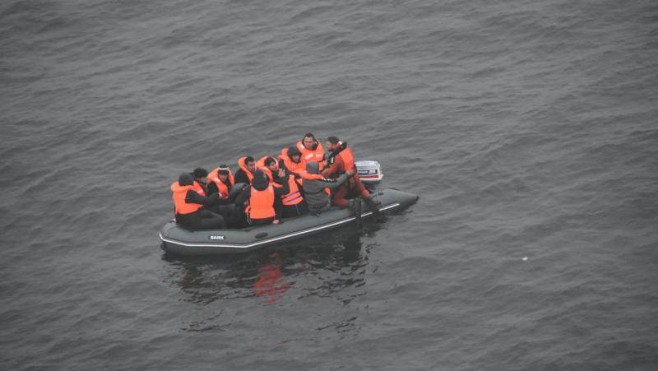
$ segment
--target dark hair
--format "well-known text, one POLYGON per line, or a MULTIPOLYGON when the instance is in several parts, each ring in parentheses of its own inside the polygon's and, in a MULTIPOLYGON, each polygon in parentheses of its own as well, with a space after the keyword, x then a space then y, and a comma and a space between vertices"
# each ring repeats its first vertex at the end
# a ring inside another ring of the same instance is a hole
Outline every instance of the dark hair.
POLYGON ((327 138, 327 141, 333 144, 338 144, 336 143, 340 142, 339 138, 335 136, 331 136, 327 138))
POLYGON ((311 133, 306 133, 301 142, 303 143, 305 138, 312 138, 313 141, 312 150, 316 150, 319 145, 319 142, 315 136, 311 133))
POLYGON ((188 173, 181 173, 179 177, 179 181, 180 186, 186 186, 193 185, 194 180, 192 175, 188 173))
POLYGON ((315 134, 308 132, 310 133, 306 133, 302 139, 302 142, 304 138, 310 137, 316 142, 318 142, 317 138, 313 135, 315 134))
POLYGON ((245 159, 245 165, 250 162, 254 162, 255 161, 253 157, 251 156, 246 156, 245 159))
POLYGON ((301 152, 299 150, 296 146, 292 146, 288 148, 288 156, 291 158, 296 155, 301 156, 301 152))
POLYGON ((276 161, 273 157, 269 156, 264 161, 265 166, 270 166, 272 164, 276 163, 276 161))
POLYGON ((206 169, 202 168, 196 168, 195 170, 194 168, 193 174, 194 178, 201 178, 206 177, 208 176, 208 172, 206 169))

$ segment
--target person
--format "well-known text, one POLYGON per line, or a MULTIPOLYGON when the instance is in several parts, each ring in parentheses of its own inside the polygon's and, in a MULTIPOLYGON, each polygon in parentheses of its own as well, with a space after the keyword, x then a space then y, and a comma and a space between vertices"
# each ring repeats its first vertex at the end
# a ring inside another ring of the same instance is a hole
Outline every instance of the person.
POLYGON ((208 208, 213 212, 222 216, 226 222, 228 228, 232 228, 239 225, 239 213, 236 213, 230 197, 235 183, 233 175, 227 165, 223 164, 212 170, 207 177, 208 182, 206 187, 208 195, 218 194, 218 199, 208 208))
POLYGON ((301 153, 296 146, 292 146, 287 148, 282 149, 278 157, 279 159, 279 166, 284 168, 291 173, 295 173, 299 174, 300 172, 305 170, 305 163, 301 157, 301 153))
POLYGON ((256 169, 254 158, 250 156, 243 156, 238 161, 239 170, 237 170, 235 176, 234 181, 235 179, 235 184, 239 183, 243 183, 250 184, 253 178, 253 174, 256 169))
MULTIPOLYGON (((274 182, 281 183, 282 181, 280 180, 285 174, 284 170, 279 167, 279 163, 274 157, 270 156, 264 156, 256 162, 256 168, 262 170, 267 176, 270 182, 274 182)), ((273 184, 273 186, 277 187, 277 184, 273 184)))
POLYGON ((207 177, 208 181, 207 190, 209 195, 215 193, 219 194, 219 199, 224 203, 228 202, 229 195, 231 190, 235 183, 235 180, 231 171, 226 164, 221 164, 218 168, 214 169, 209 173, 207 177))
POLYGON ((266 174, 261 170, 255 170, 251 186, 241 193, 236 199, 236 205, 241 205, 248 204, 244 209, 249 225, 278 224, 281 222, 277 218, 274 206, 276 198, 284 196, 290 191, 287 183, 280 187, 275 188, 270 181, 266 174))
POLYGON ((217 229, 222 229, 226 227, 223 217, 212 212, 204 208, 204 206, 210 206, 218 197, 218 195, 206 196, 202 195, 202 190, 199 184, 195 182, 192 174, 184 173, 179 176, 179 180, 171 184, 172 198, 174 205, 176 222, 185 228, 192 230, 217 229))
MULTIPOLYGON (((355 175, 354 170, 347 170, 335 179, 308 179, 304 180, 303 187, 306 203, 310 212, 317 215, 323 211, 328 210, 332 205, 330 193, 326 190, 334 190, 341 186, 351 177, 355 175)), ((319 163, 315 162, 310 162, 306 164, 306 171, 311 174, 319 174, 319 163)))
POLYGON ((325 153, 324 149, 320 143, 312 133, 306 133, 302 140, 298 141, 296 145, 301 154, 301 159, 304 163, 308 163, 313 161, 320 163, 320 169, 322 170, 324 166, 323 162, 325 158, 325 153))
POLYGON ((302 155, 296 147, 284 148, 279 156, 279 162, 270 157, 263 162, 266 166, 266 172, 269 171, 268 177, 272 180, 279 184, 286 182, 288 183, 289 193, 283 196, 275 206, 277 210, 277 214, 284 218, 300 216, 308 212, 307 206, 304 200, 303 191, 301 187, 302 183, 302 176, 308 176, 305 169, 300 169, 300 165, 304 165, 300 160, 302 155), (276 167, 271 163, 276 161, 276 167), (292 152, 292 158, 288 155, 292 152), (276 168, 278 170, 275 174, 276 168))
POLYGON ((280 200, 279 214, 284 218, 299 216, 306 214, 308 211, 308 207, 301 186, 301 178, 293 173, 287 173, 282 169, 281 169, 284 173, 283 179, 287 181, 289 192, 281 197, 280 200))
POLYGON ((354 176, 349 179, 344 185, 337 189, 333 197, 332 204, 342 207, 349 207, 349 202, 346 197, 350 194, 356 197, 360 197, 373 212, 379 215, 379 208, 376 202, 370 196, 370 194, 359 178, 354 161, 354 156, 349 146, 334 135, 327 138, 326 144, 327 148, 330 152, 326 162, 326 166, 322 173, 324 177, 335 179, 348 171, 354 172, 354 176))
POLYGON ((200 186, 203 191, 202 195, 204 196, 208 195, 207 184, 208 186, 208 173, 206 169, 204 168, 196 168, 197 169, 194 169, 192 175, 193 173, 194 182, 200 186))
MULTIPOLYGON (((283 149, 279 155, 279 166, 288 172, 294 174, 299 185, 302 185, 305 179, 321 180, 326 179, 320 174, 311 174, 306 171, 306 163, 301 158, 301 153, 296 146, 292 146, 286 149, 283 149)), ((319 163, 320 168, 322 168, 322 163, 319 163)))

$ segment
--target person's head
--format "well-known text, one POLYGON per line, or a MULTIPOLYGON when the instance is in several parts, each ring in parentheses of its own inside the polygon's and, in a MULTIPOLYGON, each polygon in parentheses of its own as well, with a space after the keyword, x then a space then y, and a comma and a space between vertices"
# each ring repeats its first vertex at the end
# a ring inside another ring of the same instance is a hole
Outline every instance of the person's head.
POLYGON ((265 159, 264 163, 265 167, 274 172, 279 170, 278 162, 273 157, 269 156, 265 159))
POLYGON ((269 184, 269 179, 265 173, 261 170, 259 169, 254 172, 254 177, 252 181, 252 185, 255 189, 259 190, 263 191, 262 190, 266 189, 269 184))
POLYGON ((302 143, 305 148, 309 150, 315 150, 318 146, 319 143, 316 138, 312 133, 306 133, 302 140, 302 143))
POLYGON ((230 170, 227 165, 223 164, 218 167, 218 176, 221 181, 226 181, 229 175, 230 171, 230 170))
POLYGON ((301 153, 297 147, 296 146, 292 146, 288 148, 288 155, 291 160, 296 163, 299 163, 301 160, 301 153))
POLYGON ((207 180, 208 172, 206 169, 202 168, 195 168, 193 172, 193 176, 195 180, 207 183, 207 180))
POLYGON ((245 167, 252 173, 254 173, 256 170, 255 161, 253 157, 251 156, 247 156, 245 159, 245 167))
POLYGON ((178 181, 180 186, 188 186, 193 185, 194 179, 192 174, 188 173, 182 173, 181 175, 180 173, 179 179, 178 181))
POLYGON ((338 137, 334 136, 331 136, 327 138, 326 142, 326 146, 329 151, 333 151, 337 149, 340 145, 340 141, 338 137))

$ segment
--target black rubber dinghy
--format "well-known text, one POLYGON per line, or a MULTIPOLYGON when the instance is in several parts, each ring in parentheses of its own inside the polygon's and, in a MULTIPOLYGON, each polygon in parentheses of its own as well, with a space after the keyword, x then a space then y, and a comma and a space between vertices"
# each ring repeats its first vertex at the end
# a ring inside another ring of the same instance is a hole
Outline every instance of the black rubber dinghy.
MULTIPOLYGON (((170 222, 163 227, 159 235, 162 242, 161 248, 168 253, 179 255, 210 255, 231 254, 249 252, 267 246, 302 238, 346 225, 357 220, 350 209, 342 209, 334 207, 316 216, 310 214, 299 217, 284 219, 282 224, 272 225, 255 226, 242 229, 235 229, 192 231, 187 230, 179 226, 174 222, 170 222)), ((381 202, 380 211, 387 214, 396 212, 406 209, 418 200, 419 196, 393 189, 385 189, 376 192, 375 198, 381 202)), ((374 214, 364 206, 361 218, 370 218, 374 214)))

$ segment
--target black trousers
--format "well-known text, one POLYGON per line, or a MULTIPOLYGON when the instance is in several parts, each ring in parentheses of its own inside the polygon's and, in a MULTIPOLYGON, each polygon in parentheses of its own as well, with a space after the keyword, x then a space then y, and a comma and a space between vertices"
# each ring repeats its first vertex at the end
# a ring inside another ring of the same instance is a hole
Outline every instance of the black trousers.
POLYGON ((283 218, 286 218, 300 216, 305 214, 309 212, 308 207, 305 201, 303 201, 295 205, 287 206, 281 206, 281 214, 283 218))
POLYGON ((226 222, 222 216, 205 209, 201 209, 193 213, 184 215, 178 214, 176 216, 176 221, 184 227, 191 230, 199 230, 222 229, 226 229, 226 222))

